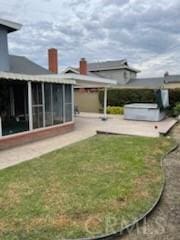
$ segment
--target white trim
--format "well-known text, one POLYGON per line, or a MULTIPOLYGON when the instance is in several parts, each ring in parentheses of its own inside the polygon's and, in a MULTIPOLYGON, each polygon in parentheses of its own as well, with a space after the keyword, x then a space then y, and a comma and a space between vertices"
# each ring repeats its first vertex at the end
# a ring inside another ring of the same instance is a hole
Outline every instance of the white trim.
POLYGON ((64 75, 53 74, 39 75, 34 75, 22 74, 14 73, 4 72, 0 72, 0 79, 16 80, 25 81, 43 82, 56 83, 69 84, 73 84, 77 83, 73 80, 72 79, 68 79, 64 78, 64 75))
POLYGON ((22 25, 18 23, 7 20, 1 18, 0 21, 0 25, 2 25, 8 28, 9 29, 9 33, 10 32, 16 31, 21 29, 22 25))
POLYGON ((51 122, 53 126, 54 120, 54 111, 53 98, 53 87, 51 83, 50 86, 50 91, 51 97, 50 95, 51 99, 51 119, 52 121, 51 122))
POLYGON ((33 121, 32 106, 32 92, 31 83, 32 82, 28 81, 28 108, 29 122, 29 130, 32 131, 33 129, 33 121))
POLYGON ((68 67, 62 71, 61 74, 65 74, 69 72, 67 71, 71 71, 76 74, 80 74, 79 71, 71 67, 68 67))

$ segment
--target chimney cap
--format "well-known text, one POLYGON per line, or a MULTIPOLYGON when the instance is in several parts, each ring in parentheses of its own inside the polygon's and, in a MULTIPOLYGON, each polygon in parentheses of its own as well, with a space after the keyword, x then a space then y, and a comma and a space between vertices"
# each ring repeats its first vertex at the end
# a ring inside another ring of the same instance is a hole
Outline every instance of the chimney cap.
POLYGON ((48 51, 57 51, 57 48, 49 48, 48 51))
POLYGON ((86 58, 83 57, 79 60, 82 61, 86 61, 86 58))
POLYGON ((169 72, 168 71, 164 73, 164 77, 168 77, 169 76, 169 72))

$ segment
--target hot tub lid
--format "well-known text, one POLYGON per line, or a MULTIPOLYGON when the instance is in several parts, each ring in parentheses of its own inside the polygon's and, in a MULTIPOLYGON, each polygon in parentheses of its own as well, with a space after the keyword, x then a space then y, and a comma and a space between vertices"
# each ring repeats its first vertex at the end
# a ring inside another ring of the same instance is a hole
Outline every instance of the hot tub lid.
POLYGON ((131 104, 127 104, 123 107, 128 108, 136 108, 140 109, 138 108, 147 109, 157 109, 158 107, 158 105, 156 104, 152 104, 154 103, 150 104, 152 103, 135 103, 131 104))

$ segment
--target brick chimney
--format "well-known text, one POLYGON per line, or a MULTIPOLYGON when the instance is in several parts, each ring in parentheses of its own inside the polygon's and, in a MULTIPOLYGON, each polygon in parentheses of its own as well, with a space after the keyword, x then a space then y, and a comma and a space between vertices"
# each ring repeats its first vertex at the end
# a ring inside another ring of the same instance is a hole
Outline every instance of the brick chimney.
POLYGON ((85 58, 81 58, 79 66, 79 70, 81 75, 87 75, 88 71, 88 67, 87 62, 85 58))
POLYGON ((56 74, 58 73, 58 53, 57 49, 53 48, 49 49, 48 50, 48 59, 49 67, 49 71, 56 74))

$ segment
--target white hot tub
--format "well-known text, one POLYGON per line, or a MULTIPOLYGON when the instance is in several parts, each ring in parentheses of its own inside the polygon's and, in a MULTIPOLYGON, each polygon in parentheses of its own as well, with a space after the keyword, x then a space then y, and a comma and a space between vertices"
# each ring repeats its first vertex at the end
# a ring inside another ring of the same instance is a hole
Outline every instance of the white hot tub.
POLYGON ((160 110, 157 104, 139 103, 135 103, 133 104, 128 104, 124 106, 124 119, 131 120, 151 121, 160 121, 165 118, 165 112, 161 111, 160 110))

